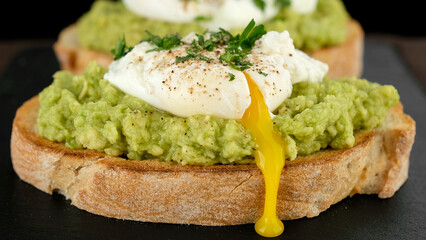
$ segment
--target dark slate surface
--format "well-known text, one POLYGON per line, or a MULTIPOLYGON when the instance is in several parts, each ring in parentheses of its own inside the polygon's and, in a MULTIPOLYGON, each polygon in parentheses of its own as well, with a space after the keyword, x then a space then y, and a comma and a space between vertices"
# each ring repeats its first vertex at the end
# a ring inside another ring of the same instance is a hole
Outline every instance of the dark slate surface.
MULTIPOLYGON (((208 227, 145 223, 112 219, 91 214, 76 208, 60 195, 48 195, 21 181, 14 172, 11 163, 9 145, 12 121, 16 110, 24 101, 36 94, 52 81, 52 75, 59 67, 51 48, 33 48, 23 51, 17 55, 3 75, 0 82, 0 93, 2 114, 0 168, 0 239, 7 239, 264 239, 255 233, 252 225, 224 227, 208 227)), ((417 132, 416 139, 412 152, 409 179, 393 198, 383 200, 375 196, 359 195, 343 200, 316 218, 285 221, 285 233, 278 239, 426 239, 426 168, 426 95, 393 47, 381 42, 366 41, 364 77, 372 81, 394 85, 399 90, 405 109, 417 122, 417 132)))

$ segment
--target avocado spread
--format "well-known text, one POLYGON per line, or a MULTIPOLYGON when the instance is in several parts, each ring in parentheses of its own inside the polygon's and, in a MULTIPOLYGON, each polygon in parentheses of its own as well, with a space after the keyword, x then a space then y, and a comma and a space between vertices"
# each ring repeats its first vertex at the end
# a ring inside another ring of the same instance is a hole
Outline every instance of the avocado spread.
MULTIPOLYGON (((145 31, 147 29, 152 33, 156 35, 163 36, 171 32, 177 32, 183 36, 191 32, 202 34, 205 30, 201 25, 199 20, 195 20, 190 23, 172 23, 158 20, 143 18, 127 10, 121 1, 95 1, 90 10, 77 21, 77 29, 79 44, 84 47, 95 50, 105 52, 109 52, 114 48, 117 41, 125 35, 127 45, 134 46, 142 39, 149 37, 145 31)), ((318 0, 317 10, 308 14, 299 14, 295 12, 288 6, 281 9, 277 16, 267 22, 263 23, 267 31, 276 31, 280 32, 288 30, 294 42, 296 48, 306 51, 312 51, 325 46, 330 46, 339 44, 345 41, 346 35, 346 23, 348 19, 348 14, 341 0, 318 0)), ((240 33, 242 29, 230 29, 231 34, 240 33)))
MULTIPOLYGON (((85 148, 92 149, 115 156, 121 156, 134 160, 158 158, 183 164, 205 165, 243 163, 254 163, 252 155, 255 143, 251 133, 236 120, 222 119, 210 116, 197 115, 186 118, 177 117, 157 109, 136 97, 126 94, 102 78, 106 69, 91 61, 83 75, 76 76, 67 71, 60 71, 54 74, 54 82, 39 94, 40 107, 37 122, 38 134, 52 141, 63 142, 72 149, 85 148)), ((333 81, 326 78, 322 83, 304 82, 295 84, 290 98, 286 99, 276 111, 273 120, 276 128, 282 135, 286 143, 286 156, 290 161, 298 155, 306 155, 327 147, 338 149, 350 147, 354 144, 354 131, 366 130, 379 126, 383 121, 389 109, 399 101, 399 95, 394 87, 381 85, 357 78, 345 78, 333 81)))

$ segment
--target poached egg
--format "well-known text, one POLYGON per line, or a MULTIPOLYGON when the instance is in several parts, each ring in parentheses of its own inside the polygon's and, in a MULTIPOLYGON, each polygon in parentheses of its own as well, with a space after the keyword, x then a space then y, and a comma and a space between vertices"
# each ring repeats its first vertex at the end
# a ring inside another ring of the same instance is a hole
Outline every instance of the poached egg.
MULTIPOLYGON (((201 22, 203 26, 211 30, 217 30, 219 27, 227 29, 240 28, 245 27, 246 23, 253 19, 259 23, 265 22, 278 14, 280 7, 276 0, 263 0, 264 8, 262 9, 257 5, 255 0, 165 0, 123 0, 126 7, 131 11, 140 16, 152 19, 162 20, 170 22, 180 23, 191 22, 200 17, 208 20, 201 22)), ((316 10, 317 0, 292 0, 290 4, 291 9, 301 14, 309 13, 316 10)))
MULTIPOLYGON (((200 61, 190 60, 178 63, 176 61, 176 56, 184 56, 192 41, 197 38, 195 34, 189 34, 181 40, 185 43, 173 49, 166 51, 150 51, 157 46, 147 42, 143 42, 135 46, 130 52, 120 59, 111 63, 109 69, 104 78, 123 91, 143 100, 159 109, 181 117, 187 117, 198 114, 207 115, 228 119, 241 119, 251 102, 249 87, 244 73, 222 63, 218 59, 225 50, 225 46, 220 46, 212 51, 203 51, 203 55, 210 57, 212 61, 200 61)), ((310 57, 301 51, 295 49, 288 32, 268 32, 259 39, 246 58, 254 65, 245 71, 254 81, 262 93, 266 104, 271 113, 291 94, 292 84, 302 81, 321 81, 329 69, 327 65, 310 57)))

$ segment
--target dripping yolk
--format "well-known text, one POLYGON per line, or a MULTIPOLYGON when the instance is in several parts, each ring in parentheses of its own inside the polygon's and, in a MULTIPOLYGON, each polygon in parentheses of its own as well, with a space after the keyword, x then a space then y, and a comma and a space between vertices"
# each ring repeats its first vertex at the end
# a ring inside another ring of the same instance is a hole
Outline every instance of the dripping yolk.
POLYGON ((244 72, 250 91, 251 99, 251 103, 245 112, 241 121, 242 125, 252 133, 258 146, 254 153, 256 163, 263 173, 265 185, 265 199, 263 216, 256 222, 255 229, 258 234, 265 237, 275 237, 280 235, 284 230, 284 226, 282 222, 276 215, 276 207, 279 182, 282 170, 285 162, 284 149, 284 143, 280 134, 273 129, 273 123, 269 111, 262 94, 256 84, 247 73, 244 72))

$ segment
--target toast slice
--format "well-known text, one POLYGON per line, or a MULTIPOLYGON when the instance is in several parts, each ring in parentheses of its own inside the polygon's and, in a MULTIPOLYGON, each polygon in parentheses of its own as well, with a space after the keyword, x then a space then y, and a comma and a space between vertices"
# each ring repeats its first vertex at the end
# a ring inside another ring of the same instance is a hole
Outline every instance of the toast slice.
MULTIPOLYGON (((255 222, 263 213, 264 193, 264 185, 262 173, 254 164, 243 165, 185 166, 167 163, 155 159, 140 161, 133 161, 111 156, 91 150, 74 150, 67 148, 64 144, 52 142, 37 135, 36 124, 39 105, 37 96, 26 102, 18 109, 13 124, 11 143, 11 154, 14 169, 20 178, 47 193, 58 192, 66 197, 74 206, 92 213, 115 218, 151 222, 158 222, 217 226, 242 224, 255 222)), ((415 137, 415 121, 404 113, 400 103, 390 110, 383 125, 371 131, 359 132, 356 137, 356 143, 354 147, 342 150, 323 150, 308 156, 302 156, 285 164, 280 181, 277 203, 277 216, 282 219, 293 219, 316 216, 344 198, 357 194, 378 194, 379 198, 391 198, 406 180, 408 175, 410 151, 415 137)))
MULTIPOLYGON (((308 54, 317 59, 330 65, 328 75, 333 79, 346 76, 353 76, 360 77, 362 72, 363 58, 364 34, 363 30, 359 23, 353 19, 347 22, 347 33, 348 35, 346 41, 342 44, 317 50, 308 54)), ((61 70, 68 70, 76 74, 82 74, 90 61, 95 60, 102 66, 107 67, 113 60, 112 54, 92 50, 79 46, 76 28, 76 24, 72 24, 61 31, 59 35, 58 40, 54 43, 53 48, 60 64, 61 70)))

